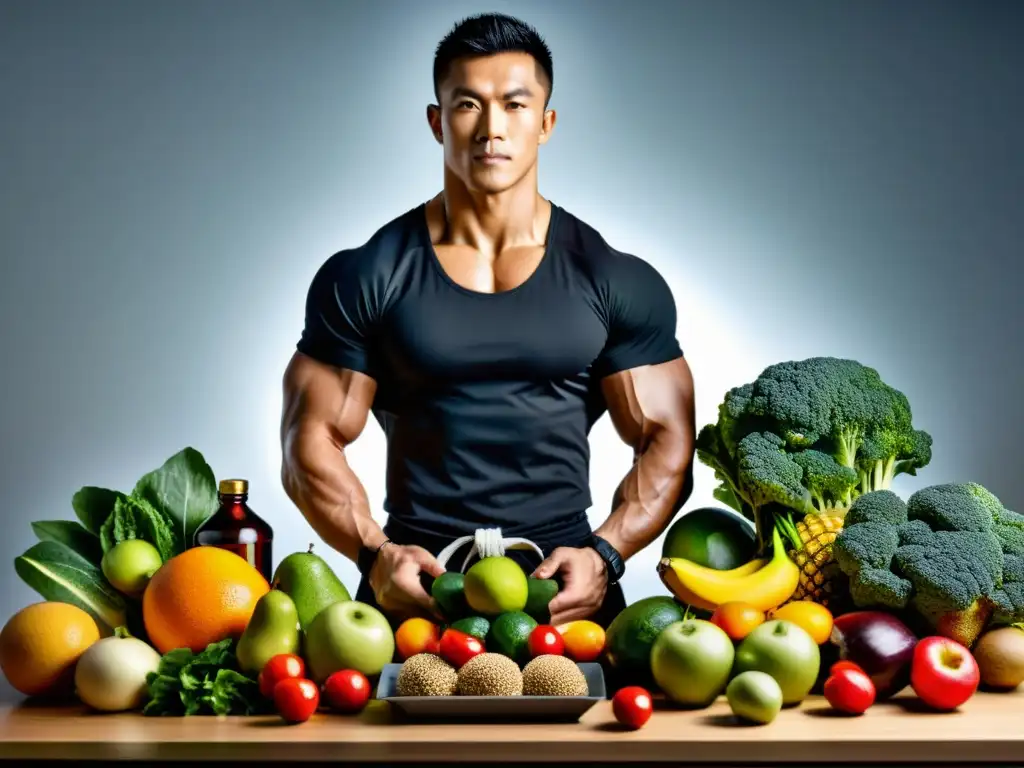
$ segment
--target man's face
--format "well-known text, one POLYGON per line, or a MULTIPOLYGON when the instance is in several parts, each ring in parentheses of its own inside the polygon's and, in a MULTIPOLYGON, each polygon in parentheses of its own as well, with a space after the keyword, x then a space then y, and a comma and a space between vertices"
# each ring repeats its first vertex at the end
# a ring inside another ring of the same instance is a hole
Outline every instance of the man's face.
POLYGON ((524 53, 502 53, 494 55, 460 59, 453 63, 444 81, 439 84, 440 112, 433 105, 428 110, 428 119, 435 136, 443 144, 446 166, 463 181, 470 190, 494 194, 506 190, 523 178, 535 164, 539 145, 547 141, 555 121, 555 111, 543 109, 547 88, 542 71, 532 56, 524 53))

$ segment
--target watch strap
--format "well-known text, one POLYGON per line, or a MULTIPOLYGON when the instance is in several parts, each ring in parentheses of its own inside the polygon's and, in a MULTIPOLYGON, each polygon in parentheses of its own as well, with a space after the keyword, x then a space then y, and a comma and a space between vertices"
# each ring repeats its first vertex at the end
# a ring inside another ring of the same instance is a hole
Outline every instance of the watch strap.
POLYGON ((615 584, 624 576, 625 564, 619 552, 607 541, 594 533, 591 537, 590 546, 595 549, 606 565, 609 584, 615 584))

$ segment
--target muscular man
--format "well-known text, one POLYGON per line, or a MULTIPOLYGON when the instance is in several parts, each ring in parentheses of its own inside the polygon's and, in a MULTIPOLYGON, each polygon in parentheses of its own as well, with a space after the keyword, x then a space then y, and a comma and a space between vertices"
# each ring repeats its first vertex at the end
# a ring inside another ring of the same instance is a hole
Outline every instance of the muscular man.
MULTIPOLYGON (((694 436, 692 377, 675 335, 676 305, 664 279, 642 258, 616 250, 591 226, 538 193, 538 151, 554 131, 552 60, 547 46, 533 29, 506 15, 484 15, 461 22, 438 46, 434 64, 435 104, 426 109, 430 130, 444 153, 443 191, 383 225, 361 246, 339 251, 320 267, 308 292, 304 330, 285 374, 282 434, 284 488, 320 537, 358 565, 362 576, 355 598, 380 607, 393 619, 437 613, 427 584, 443 571, 434 556, 456 538, 489 527, 536 542, 547 557, 522 566, 537 577, 558 577, 562 589, 550 605, 553 624, 586 617, 606 626, 625 604, 620 583, 626 561, 660 535, 690 494, 694 436), (606 410, 635 458, 615 492, 612 514, 594 531, 589 525, 589 430, 606 410), (374 521, 364 488, 346 461, 346 453, 360 435, 371 411, 387 437, 385 527, 374 521)), ((464 551, 452 561, 461 568, 464 551)))

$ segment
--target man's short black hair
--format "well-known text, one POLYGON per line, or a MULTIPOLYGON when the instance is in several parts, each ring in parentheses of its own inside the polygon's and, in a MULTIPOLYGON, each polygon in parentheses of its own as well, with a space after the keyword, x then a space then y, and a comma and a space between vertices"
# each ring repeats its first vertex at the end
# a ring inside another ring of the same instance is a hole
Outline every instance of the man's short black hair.
POLYGON ((501 13, 490 13, 469 17, 457 23, 438 45, 435 54, 433 72, 435 97, 440 101, 440 85, 453 61, 462 57, 488 55, 507 52, 523 52, 532 56, 540 67, 547 82, 546 107, 553 89, 553 64, 550 49, 537 31, 533 27, 518 19, 501 13))

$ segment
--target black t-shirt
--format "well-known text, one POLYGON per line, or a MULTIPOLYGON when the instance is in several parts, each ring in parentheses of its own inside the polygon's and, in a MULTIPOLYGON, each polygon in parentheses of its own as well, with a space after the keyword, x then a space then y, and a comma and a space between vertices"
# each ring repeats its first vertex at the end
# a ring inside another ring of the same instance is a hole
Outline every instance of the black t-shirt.
POLYGON ((390 524, 426 536, 452 538, 473 533, 479 527, 501 527, 505 535, 550 541, 565 532, 585 528, 590 500, 588 431, 606 410, 599 379, 630 367, 665 362, 683 355, 676 338, 676 306, 661 274, 641 258, 615 250, 592 227, 553 203, 544 255, 534 273, 515 289, 491 294, 470 290, 454 282, 442 268, 430 239, 424 203, 383 225, 364 245, 336 253, 317 271, 308 294, 304 328, 297 350, 327 364, 369 374, 378 384, 372 411, 387 438, 386 510, 390 524))

